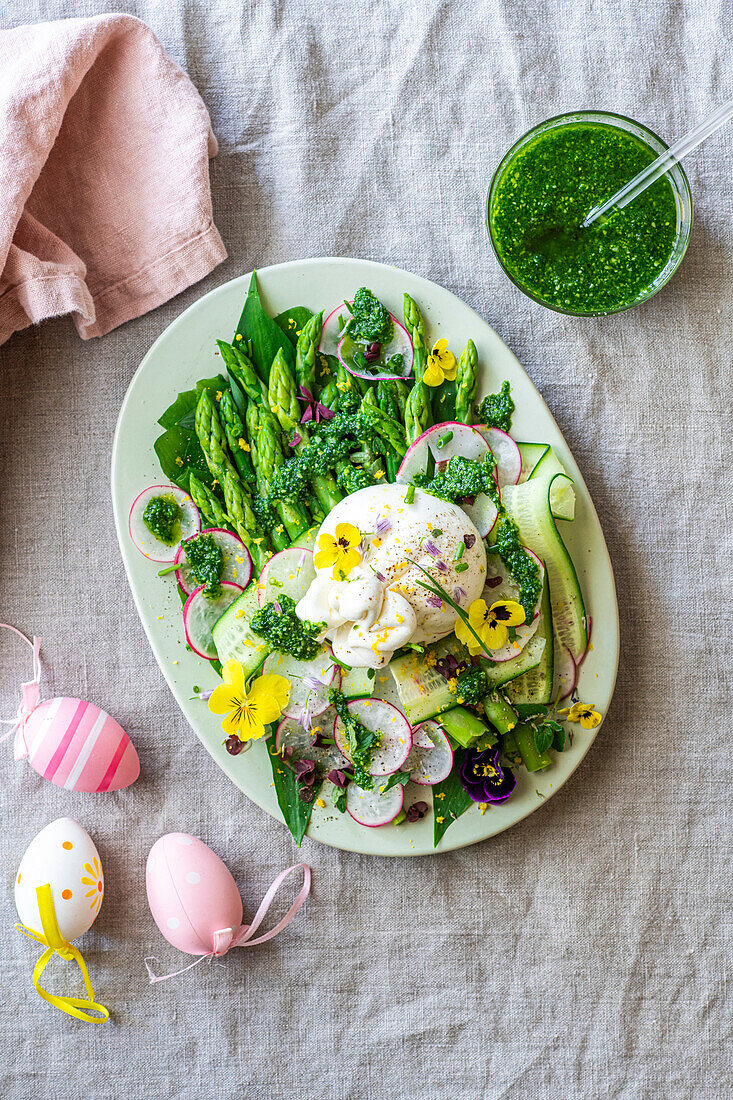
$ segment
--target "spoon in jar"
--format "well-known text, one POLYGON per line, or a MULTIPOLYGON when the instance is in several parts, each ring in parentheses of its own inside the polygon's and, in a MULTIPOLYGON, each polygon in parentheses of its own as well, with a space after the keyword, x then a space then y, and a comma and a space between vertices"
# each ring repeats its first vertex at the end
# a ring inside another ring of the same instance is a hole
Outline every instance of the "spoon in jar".
POLYGON ((690 152, 733 117, 733 100, 729 100, 685 136, 677 141, 604 202, 592 208, 577 228, 569 230, 563 227, 553 227, 541 233, 531 241, 531 249, 538 252, 557 252, 578 243, 583 232, 601 219, 605 220, 627 206, 690 152))

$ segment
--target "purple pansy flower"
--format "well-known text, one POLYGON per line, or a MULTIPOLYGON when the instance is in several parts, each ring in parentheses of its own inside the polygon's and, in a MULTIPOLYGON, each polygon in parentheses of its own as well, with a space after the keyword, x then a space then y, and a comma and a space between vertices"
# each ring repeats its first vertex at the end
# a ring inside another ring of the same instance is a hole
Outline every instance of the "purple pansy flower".
POLYGON ((480 751, 468 749, 459 771, 460 782, 472 801, 486 803, 501 803, 507 800, 516 788, 517 780, 509 767, 501 768, 499 761, 499 746, 480 751))

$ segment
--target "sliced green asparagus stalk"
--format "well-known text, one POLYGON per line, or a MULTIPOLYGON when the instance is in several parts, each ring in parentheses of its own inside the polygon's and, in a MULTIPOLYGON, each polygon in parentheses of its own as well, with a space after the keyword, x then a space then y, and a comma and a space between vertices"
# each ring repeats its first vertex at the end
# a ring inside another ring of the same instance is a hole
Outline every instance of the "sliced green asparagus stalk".
MULTIPOLYGON (((282 446, 280 425, 275 415, 265 406, 249 402, 247 412, 247 427, 255 470, 259 494, 264 498, 268 497, 270 484, 277 470, 283 465, 284 459, 282 446)), ((276 527, 272 533, 273 543, 280 543, 284 541, 285 545, 277 545, 278 550, 284 548, 310 526, 310 516, 300 504, 288 501, 279 500, 273 502, 274 511, 279 519, 282 531, 276 527)))
POLYGON ((195 413, 195 430, 205 459, 213 477, 218 478, 221 469, 227 459, 226 454, 227 442, 223 427, 214 403, 208 390, 203 389, 199 398, 195 413))
POLYGON ((462 423, 471 424, 473 419, 472 407, 476 397, 478 357, 474 342, 470 338, 458 361, 456 377, 455 416, 456 420, 462 423))
POLYGON ((414 351, 413 370, 415 381, 406 404, 405 413, 405 424, 407 439, 411 445, 432 423, 431 399, 429 389, 422 380, 427 360, 427 346, 423 319, 420 309, 409 294, 404 294, 404 322, 412 341, 414 351))
POLYGON ((410 389, 402 380, 396 379, 394 380, 380 380, 376 387, 376 401, 380 409, 399 422, 404 422, 405 408, 410 389))
POLYGON ((256 486, 256 477, 251 457, 251 448, 246 436, 244 427, 231 392, 227 390, 222 395, 219 405, 219 411, 227 440, 236 468, 244 481, 251 486, 256 486))
POLYGON ((360 407, 387 447, 386 454, 392 452, 401 459, 405 455, 407 448, 404 429, 401 423, 393 418, 378 407, 374 390, 370 390, 363 398, 360 407))
POLYGON ((249 551, 255 568, 259 573, 271 554, 267 537, 260 529, 243 485, 229 459, 220 471, 220 483, 225 498, 226 508, 236 531, 249 551))
POLYGON ((223 528, 234 528, 233 522, 219 499, 209 488, 192 473, 189 480, 189 490, 193 500, 209 526, 223 528))
MULTIPOLYGON (((298 400, 295 380, 282 353, 278 351, 273 361, 270 372, 268 395, 269 408, 279 422, 288 443, 296 454, 299 450, 310 438, 308 430, 300 421, 300 408, 298 400)), ((331 474, 316 474, 311 478, 314 494, 324 512, 328 513, 343 496, 331 474)), ((314 319, 312 318, 303 327, 299 341, 303 339, 303 334, 314 319)))
POLYGON ((318 387, 316 375, 316 361, 317 349, 321 338, 323 315, 323 311, 312 316, 302 327, 296 348, 295 375, 298 386, 308 390, 313 397, 317 396, 318 387))

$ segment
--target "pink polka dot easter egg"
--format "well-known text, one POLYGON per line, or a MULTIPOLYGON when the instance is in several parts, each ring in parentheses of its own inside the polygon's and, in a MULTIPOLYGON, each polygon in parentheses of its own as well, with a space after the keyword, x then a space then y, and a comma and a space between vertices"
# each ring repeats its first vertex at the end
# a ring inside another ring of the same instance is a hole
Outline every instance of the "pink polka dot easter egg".
MULTIPOLYGON (((172 833, 159 838, 149 853, 146 869, 146 886, 151 913, 160 931, 169 943, 181 951, 200 958, 183 969, 189 969, 208 957, 220 957, 234 947, 250 947, 275 937, 289 925, 303 904, 310 891, 311 870, 301 862, 282 871, 269 887, 250 925, 242 924, 243 905, 235 880, 222 860, 203 842, 185 833, 172 833), (303 884, 285 916, 269 931, 253 938, 267 913, 283 881, 299 868, 303 868, 303 884)), ((161 981, 176 974, 156 976, 145 960, 151 982, 161 981)))
POLYGON ((223 954, 228 948, 235 933, 242 925, 243 907, 237 885, 223 861, 202 841, 183 833, 172 833, 159 838, 149 853, 146 870, 146 886, 151 913, 162 934, 173 946, 190 955, 223 954))
POLYGON ((66 789, 88 792, 99 792, 120 790, 132 784, 139 777, 140 765, 137 753, 127 734, 114 718, 94 704, 73 698, 55 698, 37 706, 28 717, 16 738, 15 759, 26 757, 33 768, 44 778, 66 789))

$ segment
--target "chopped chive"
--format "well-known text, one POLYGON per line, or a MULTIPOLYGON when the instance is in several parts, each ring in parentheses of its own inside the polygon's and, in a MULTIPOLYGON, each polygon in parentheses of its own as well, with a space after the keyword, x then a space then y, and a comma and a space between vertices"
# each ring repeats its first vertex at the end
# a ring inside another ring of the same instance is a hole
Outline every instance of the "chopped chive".
POLYGON ((441 449, 451 441, 453 437, 453 431, 451 430, 442 435, 437 441, 436 446, 437 449, 441 449))
POLYGON ((157 575, 160 577, 167 575, 173 572, 177 571, 182 568, 182 563, 178 563, 167 567, 159 571, 157 575))
POLYGON ((407 489, 404 500, 405 503, 410 504, 413 502, 415 493, 415 485, 410 484, 407 489))
POLYGON ((462 573, 468 569, 468 563, 464 562, 461 562, 455 566, 456 573, 462 573))
POLYGON ((453 559, 457 563, 463 556, 465 549, 465 543, 462 541, 458 543, 455 551, 453 559))

